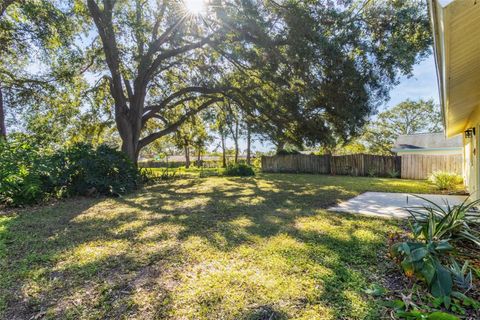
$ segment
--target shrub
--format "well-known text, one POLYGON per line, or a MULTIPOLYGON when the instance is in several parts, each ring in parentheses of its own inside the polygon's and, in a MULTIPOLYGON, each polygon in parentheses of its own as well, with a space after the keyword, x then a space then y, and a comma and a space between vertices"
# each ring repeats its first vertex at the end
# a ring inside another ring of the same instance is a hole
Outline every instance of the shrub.
POLYGON ((412 242, 408 241, 395 244, 392 248, 391 252, 394 257, 400 260, 400 264, 407 276, 411 277, 414 275, 418 278, 426 282, 432 295, 436 297, 449 297, 452 291, 453 282, 450 270, 441 264, 441 257, 454 248, 445 240, 438 242, 412 242))
POLYGON ((388 176, 391 178, 399 178, 400 176, 400 175, 399 171, 393 169, 389 171, 388 172, 388 176))
POLYGON ((134 164, 122 153, 107 146, 101 146, 95 149, 91 145, 83 144, 77 144, 71 147, 53 152, 48 152, 24 142, 0 143, 0 202, 9 205, 16 206, 41 202, 51 198, 57 198, 78 195, 91 195, 95 194, 112 195, 124 194, 137 188, 140 181, 140 175, 134 164))
POLYGON ((161 170, 155 170, 155 171, 150 168, 140 168, 140 173, 142 177, 142 181, 146 183, 153 182, 168 180, 172 180, 176 178, 177 176, 177 170, 175 169, 171 169, 167 167, 161 170))
POLYGON ((140 178, 138 170, 132 162, 127 158, 125 154, 105 145, 101 145, 97 149, 93 149, 91 145, 83 144, 77 144, 53 155, 53 160, 54 166, 57 171, 57 185, 65 188, 67 195, 87 195, 93 193, 97 193, 105 195, 117 195, 127 193, 137 188, 140 178))
POLYGON ((435 185, 438 189, 443 190, 454 190, 457 185, 461 183, 463 181, 462 177, 454 173, 442 171, 435 171, 430 175, 429 180, 431 183, 435 185))
POLYGON ((409 222, 415 240, 396 243, 391 247, 391 255, 398 260, 402 268, 407 276, 415 276, 419 279, 425 281, 433 296, 440 299, 448 309, 451 300, 450 295, 459 295, 455 289, 467 292, 472 286, 472 274, 468 268, 467 262, 461 268, 456 261, 451 259, 452 263, 451 267, 446 267, 443 263, 454 248, 452 240, 458 239, 467 240, 480 246, 480 237, 470 228, 470 224, 474 222, 475 216, 469 211, 479 203, 479 200, 470 203, 464 202, 457 206, 452 207, 448 205, 446 209, 424 198, 419 197, 431 205, 408 210, 412 217, 409 222))
POLYGON ((477 223, 478 215, 471 210, 480 204, 480 200, 468 202, 468 198, 462 203, 453 207, 447 204, 446 209, 425 198, 418 196, 417 197, 427 202, 427 206, 409 208, 408 210, 411 216, 410 222, 413 234, 415 238, 423 237, 428 242, 455 239, 467 240, 480 247, 480 237, 477 231, 470 226, 477 223))
POLYGON ((281 149, 279 150, 278 150, 276 154, 279 155, 296 155, 301 153, 297 150, 293 149, 281 149))
POLYGON ((261 163, 262 165, 261 158, 262 157, 256 157, 251 159, 251 163, 252 167, 257 168, 261 168, 261 163))
POLYGON ((48 195, 44 190, 43 185, 47 183, 49 168, 42 163, 39 149, 26 143, 18 142, 8 143, 0 141, 0 202, 12 205, 29 204, 45 199, 48 195))
POLYGON ((233 165, 228 165, 226 169, 225 167, 224 175, 229 176, 251 176, 255 175, 254 169, 250 166, 245 164, 235 164, 233 165))

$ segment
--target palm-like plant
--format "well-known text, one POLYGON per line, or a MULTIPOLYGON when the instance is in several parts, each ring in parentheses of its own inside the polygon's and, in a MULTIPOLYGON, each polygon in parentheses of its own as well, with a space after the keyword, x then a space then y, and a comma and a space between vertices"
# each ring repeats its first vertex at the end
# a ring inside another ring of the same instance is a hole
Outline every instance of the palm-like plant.
POLYGON ((415 196, 425 201, 430 205, 418 207, 411 207, 407 209, 412 218, 410 221, 412 230, 415 237, 423 236, 427 242, 437 242, 443 240, 466 239, 480 247, 480 233, 472 227, 479 224, 480 220, 480 215, 473 209, 480 204, 480 200, 468 202, 468 198, 459 205, 451 206, 447 201, 445 208, 421 196, 415 196))

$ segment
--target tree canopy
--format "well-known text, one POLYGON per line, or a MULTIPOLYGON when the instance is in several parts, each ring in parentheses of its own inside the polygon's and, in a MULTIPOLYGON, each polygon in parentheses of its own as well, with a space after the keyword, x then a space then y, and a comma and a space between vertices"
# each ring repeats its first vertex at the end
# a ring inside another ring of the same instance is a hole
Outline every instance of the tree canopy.
POLYGON ((417 101, 407 100, 398 104, 397 105, 378 114, 377 119, 367 126, 366 132, 363 139, 368 141, 369 149, 372 153, 386 154, 390 154, 394 143, 396 139, 399 135, 405 135, 418 133, 439 132, 443 131, 441 114, 439 105, 435 104, 433 100, 423 100, 421 99, 417 101))
MULTIPOLYGON (((45 49, 56 48, 49 51, 49 73, 55 75, 54 94, 46 95, 61 103, 48 103, 58 110, 64 110, 68 129, 78 134, 78 128, 89 128, 85 134, 98 131, 114 121, 124 151, 133 161, 137 160, 140 150, 159 138, 173 133, 196 114, 216 104, 229 101, 239 107, 248 119, 253 131, 269 137, 277 144, 316 145, 332 145, 336 139, 348 140, 358 135, 368 118, 387 97, 390 89, 398 80, 399 76, 411 74, 413 64, 428 54, 431 41, 427 12, 422 1, 358 1, 354 0, 322 1, 302 1, 214 0, 196 5, 201 7, 194 10, 184 1, 108 0, 93 0, 62 2, 44 0, 30 2, 43 4, 43 8, 55 9, 64 28, 55 29, 56 24, 38 24, 37 16, 24 19, 40 30, 55 30, 51 33, 34 34, 35 38, 48 40, 37 44, 45 49), (72 42, 64 44, 62 34, 72 42)), ((26 10, 29 1, 12 2, 12 6, 2 10, 2 27, 16 16, 17 10, 26 10)), ((55 112, 42 120, 56 119, 49 123, 58 124, 55 112)), ((39 130, 37 118, 31 122, 32 131, 39 130)), ((43 114, 37 104, 34 114, 43 114)))

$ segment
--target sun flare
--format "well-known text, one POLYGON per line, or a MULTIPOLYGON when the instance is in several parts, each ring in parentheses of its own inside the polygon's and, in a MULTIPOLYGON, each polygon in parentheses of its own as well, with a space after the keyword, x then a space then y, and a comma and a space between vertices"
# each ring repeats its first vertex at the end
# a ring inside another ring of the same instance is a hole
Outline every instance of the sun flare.
POLYGON ((207 5, 206 0, 183 0, 183 3, 187 12, 193 15, 203 15, 206 13, 207 9, 207 5))

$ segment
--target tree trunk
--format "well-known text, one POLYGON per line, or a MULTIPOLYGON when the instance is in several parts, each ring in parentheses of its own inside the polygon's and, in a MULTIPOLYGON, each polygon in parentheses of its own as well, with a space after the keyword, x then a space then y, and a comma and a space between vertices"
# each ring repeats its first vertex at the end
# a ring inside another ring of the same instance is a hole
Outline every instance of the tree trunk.
POLYGON ((285 144, 286 143, 282 141, 278 141, 276 146, 277 148, 277 152, 282 151, 280 150, 284 150, 285 144))
POLYGON ((2 88, 0 85, 0 140, 6 140, 6 130, 5 117, 3 99, 3 95, 2 88))
POLYGON ((190 167, 190 159, 189 146, 187 144, 184 146, 185 154, 185 165, 187 169, 190 167))
POLYGON ((222 167, 226 168, 225 167, 227 166, 226 155, 225 137, 225 136, 222 132, 221 134, 221 138, 222 156, 222 167))
MULTIPOLYGON (((139 152, 133 139, 123 139, 122 137, 122 147, 121 149, 135 165, 138 161, 139 152)), ((138 140, 137 143, 138 145, 138 140)))
POLYGON ((200 167, 201 167, 201 148, 198 148, 197 159, 197 166, 200 167))
POLYGON ((247 150, 246 161, 248 165, 251 165, 251 129, 249 124, 247 124, 247 150))
POLYGON ((140 131, 138 128, 135 132, 134 124, 128 116, 116 110, 115 119, 116 124, 122 143, 121 149, 133 163, 137 164, 140 149, 139 144, 140 131))
MULTIPOLYGON (((113 17, 117 15, 115 8, 117 1, 111 0, 86 0, 88 10, 97 30, 102 43, 104 58, 110 74, 108 78, 111 95, 114 101, 114 111, 117 128, 122 141, 122 151, 136 164, 141 149, 156 140, 174 132, 193 115, 205 109, 214 103, 221 101, 222 97, 212 97, 196 108, 187 111, 176 121, 153 133, 141 138, 142 129, 148 121, 158 115, 162 117, 162 112, 170 106, 178 106, 178 100, 193 93, 198 93, 204 95, 215 93, 221 93, 224 89, 218 89, 194 86, 181 88, 159 103, 149 106, 147 113, 145 102, 148 89, 152 80, 162 71, 163 62, 175 58, 180 59, 186 53, 204 46, 210 41, 210 37, 206 37, 202 40, 162 51, 162 44, 172 36, 184 21, 185 17, 176 19, 175 23, 166 28, 161 35, 154 32, 154 36, 148 44, 144 42, 140 31, 134 33, 134 41, 137 45, 137 50, 132 55, 139 57, 136 70, 124 72, 120 46, 117 42, 116 19, 113 17), (133 80, 131 73, 136 74, 133 80), (149 49, 144 53, 144 47, 149 49), (103 5, 98 4, 103 1, 103 5)), ((140 26, 144 17, 142 13, 144 1, 136 1, 135 23, 140 26)), ((0 16, 5 11, 7 6, 13 2, 12 0, 0 0, 0 16)), ((161 19, 155 22, 160 23, 161 19)))
POLYGON ((239 138, 239 124, 238 120, 236 120, 235 125, 235 133, 234 137, 235 147, 235 158, 234 160, 235 164, 238 164, 239 150, 239 146, 238 142, 239 138))

